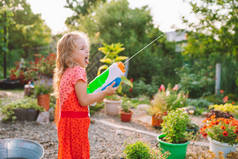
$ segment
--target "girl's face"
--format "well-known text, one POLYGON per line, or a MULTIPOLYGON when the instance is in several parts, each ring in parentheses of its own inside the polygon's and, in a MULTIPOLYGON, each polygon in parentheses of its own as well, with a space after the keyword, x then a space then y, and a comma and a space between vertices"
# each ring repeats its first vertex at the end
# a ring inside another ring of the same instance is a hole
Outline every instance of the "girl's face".
POLYGON ((78 44, 77 47, 73 53, 72 58, 73 56, 74 61, 81 66, 81 67, 86 68, 89 63, 89 47, 87 43, 86 44, 85 40, 81 40, 76 43, 78 44))

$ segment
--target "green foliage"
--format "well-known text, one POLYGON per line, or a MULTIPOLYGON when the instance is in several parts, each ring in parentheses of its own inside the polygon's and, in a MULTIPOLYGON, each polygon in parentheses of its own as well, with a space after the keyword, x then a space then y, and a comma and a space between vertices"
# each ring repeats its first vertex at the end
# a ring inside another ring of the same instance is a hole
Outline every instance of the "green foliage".
POLYGON ((149 146, 144 143, 140 141, 137 141, 137 142, 133 144, 129 144, 125 147, 124 152, 126 154, 126 158, 129 159, 149 159, 151 158, 150 151, 150 150, 149 146))
POLYGON ((211 105, 210 104, 209 109, 212 109, 223 112, 228 112, 233 115, 233 116, 238 117, 238 105, 234 105, 230 103, 225 103, 227 104, 217 104, 211 105))
POLYGON ((192 54, 197 53, 200 55, 204 55, 206 56, 212 53, 216 53, 219 54, 219 57, 223 57, 225 55, 231 55, 237 57, 237 53, 238 39, 236 38, 238 33, 237 26, 238 28, 238 22, 237 3, 233 0, 222 0, 216 1, 206 0, 202 0, 198 2, 190 0, 190 4, 192 8, 192 12, 198 17, 198 23, 195 24, 184 19, 184 21, 192 30, 196 30, 197 34, 191 34, 191 40, 188 40, 188 48, 187 52, 189 52, 192 54), (206 35, 202 34, 206 31, 206 35))
POLYGON ((168 115, 163 118, 162 128, 162 132, 167 135, 163 138, 168 142, 173 143, 183 143, 190 139, 191 136, 189 134, 186 130, 190 120, 188 114, 184 112, 181 110, 177 109, 169 112, 168 115))
POLYGON ((84 1, 72 0, 66 0, 66 4, 65 8, 67 8, 72 9, 70 10, 74 12, 74 14, 72 16, 67 18, 66 20, 66 24, 69 26, 73 27, 75 25, 79 25, 79 23, 77 23, 77 19, 81 18, 80 17, 80 15, 87 15, 89 12, 90 8, 94 7, 92 6, 96 6, 98 5, 102 2, 104 2, 107 0, 88 0, 84 1))
POLYGON ((189 92, 189 97, 192 98, 197 98, 203 96, 209 95, 213 93, 214 87, 214 82, 215 84, 214 77, 214 67, 210 66, 212 65, 207 66, 207 64, 204 64, 208 61, 200 61, 196 60, 198 61, 194 61, 193 65, 189 64, 185 64, 182 68, 178 69, 178 71, 177 72, 181 79, 179 83, 181 89, 187 92, 189 92))
POLYGON ((158 88, 159 87, 154 84, 155 83, 149 84, 147 84, 143 81, 145 80, 137 80, 133 82, 133 87, 131 90, 129 86, 123 86, 123 90, 122 88, 123 93, 127 95, 129 97, 137 97, 141 95, 145 95, 149 97, 151 97, 157 92, 158 88))
POLYGON ((221 87, 222 89, 232 93, 237 92, 238 87, 236 86, 235 81, 237 78, 237 65, 233 65, 235 60, 237 64, 238 54, 237 50, 238 46, 238 37, 237 39, 238 31, 238 21, 237 2, 233 0, 221 0, 217 1, 205 0, 197 1, 189 0, 190 4, 192 8, 192 12, 198 17, 198 22, 194 23, 184 19, 184 21, 191 30, 188 34, 187 45, 185 48, 184 54, 185 54, 191 57, 208 58, 212 57, 212 65, 214 65, 214 61, 218 63, 222 63, 222 72, 221 87))
POLYGON ((119 52, 120 53, 124 50, 126 49, 122 47, 123 45, 119 43, 109 45, 105 43, 103 43, 103 47, 100 47, 98 50, 104 54, 104 57, 101 59, 100 60, 101 63, 105 63, 105 65, 101 66, 98 70, 98 75, 101 74, 101 71, 108 68, 110 65, 116 62, 120 62, 128 58, 129 57, 123 56, 119 56, 119 52))
POLYGON ((209 106, 209 105, 213 104, 205 99, 201 98, 198 99, 187 99, 187 105, 192 106, 194 106, 198 108, 208 108, 209 106))
POLYGON ((1 107, 1 112, 4 116, 3 121, 15 120, 16 118, 14 114, 14 110, 18 108, 22 108, 27 109, 32 108, 36 110, 43 111, 43 108, 41 107, 37 104, 37 100, 32 98, 26 97, 28 98, 25 98, 12 102, 9 104, 5 105, 1 107))
POLYGON ((117 101, 121 100, 121 97, 119 95, 115 94, 114 94, 110 96, 105 97, 107 98, 105 99, 117 101))
MULTIPOLYGON (((112 64, 116 62, 121 62, 128 58, 125 56, 119 56, 119 53, 124 50, 123 45, 119 43, 115 44, 113 44, 109 45, 104 43, 104 46, 99 48, 98 50, 102 52, 104 55, 104 56, 101 60, 100 58, 100 62, 105 63, 107 63, 106 64, 99 67, 98 70, 98 75, 100 74, 102 70, 106 69, 112 64)), ((133 87, 133 86, 132 82, 127 79, 126 77, 122 76, 121 78, 121 82, 119 86, 118 87, 117 91, 119 94, 122 93, 122 84, 127 85, 131 87, 133 87)))
MULTIPOLYGON (((39 14, 34 14, 31 9, 29 4, 24 0, 17 0, 19 1, 11 0, 4 0, 0 2, 0 32, 1 32, 0 37, 2 39, 1 35, 4 35, 1 30, 5 24, 6 21, 2 18, 4 15, 4 11, 6 8, 11 15, 7 16, 8 28, 7 32, 8 36, 8 49, 9 51, 7 55, 7 67, 13 66, 14 62, 21 58, 25 58, 32 59, 32 52, 40 53, 48 50, 48 45, 51 39, 51 32, 48 26, 44 22, 39 14)), ((3 62, 1 57, 0 62, 1 63, 3 62)), ((0 46, 2 45, 1 39, 0 46)))
MULTIPOLYGON (((77 20, 78 25, 76 24, 73 29, 81 30, 87 32, 93 43, 120 43, 124 44, 125 50, 122 55, 130 57, 137 51, 142 48, 147 44, 163 33, 159 29, 153 25, 152 16, 150 15, 150 11, 147 6, 141 8, 131 9, 127 0, 114 0, 107 3, 105 3, 94 8, 88 14, 84 16, 80 16, 77 20)), ((166 41, 166 37, 164 36, 146 49, 137 57, 130 61, 128 74, 130 78, 138 79, 142 77, 145 79, 145 83, 150 83, 153 76, 157 76, 158 83, 163 83, 167 84, 170 83, 175 84, 179 79, 175 72, 175 67, 181 66, 182 62, 182 58, 180 54, 175 52, 175 44, 170 42, 166 41)))
POLYGON ((97 103, 95 106, 91 106, 90 109, 90 115, 93 115, 97 112, 104 108, 104 103, 103 102, 99 102, 101 103, 97 103))
POLYGON ((47 84, 36 83, 34 86, 34 94, 36 97, 40 95, 47 94, 48 94, 52 91, 52 87, 50 86, 45 85, 47 84))
POLYGON ((135 108, 140 104, 150 104, 150 99, 146 96, 142 96, 144 95, 140 96, 136 98, 128 98, 127 96, 123 96, 122 99, 124 103, 128 103, 129 104, 131 108, 135 108))
POLYGON ((207 112, 208 110, 209 105, 213 104, 204 98, 199 98, 197 99, 187 99, 187 104, 188 106, 192 106, 196 107, 194 114, 195 115, 200 115, 204 112, 207 112))
POLYGON ((132 107, 130 100, 123 100, 122 104, 121 105, 122 110, 125 112, 130 112, 130 108, 132 107))

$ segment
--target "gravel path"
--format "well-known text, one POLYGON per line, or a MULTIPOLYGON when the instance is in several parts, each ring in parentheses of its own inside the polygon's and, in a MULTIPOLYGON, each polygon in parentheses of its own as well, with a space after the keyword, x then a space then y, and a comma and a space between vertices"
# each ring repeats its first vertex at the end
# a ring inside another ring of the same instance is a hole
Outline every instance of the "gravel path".
MULTIPOLYGON (((119 116, 109 116, 105 114, 102 109, 102 111, 95 114, 92 118, 92 122, 89 129, 90 151, 91 159, 120 159, 123 155, 123 151, 125 147, 126 143, 133 143, 140 140, 148 144, 152 148, 156 148, 157 141, 154 134, 161 134, 160 130, 152 128, 150 125, 141 123, 133 119, 131 123, 125 123, 121 122, 119 116), (130 128, 130 130, 124 129, 109 125, 111 124, 122 126, 130 128), (142 133, 139 131, 145 131, 151 133, 142 133), (140 130, 135 132, 134 129, 140 130), (110 124, 102 124, 105 122, 110 124)), ((57 131, 54 123, 50 123, 42 125, 35 122, 18 122, 12 123, 0 123, 0 139, 11 138, 20 138, 32 140, 36 141, 41 144, 44 148, 45 153, 43 159, 57 159, 57 149, 58 145, 57 136, 57 131)), ((1 96, 3 100, 3 104, 5 104, 14 99, 22 98, 24 92, 16 93, 6 92, 0 91, 1 96)), ((208 148, 205 146, 196 146, 191 143, 188 147, 187 156, 195 152, 207 151, 208 148)), ((138 110, 134 110, 137 115, 139 114, 138 109, 138 110)), ((199 138, 199 141, 207 141, 205 140, 199 138)), ((199 122, 199 117, 194 119, 199 122)))
MULTIPOLYGON (((104 120, 104 121, 132 128, 135 128, 139 130, 149 131, 153 133, 159 133, 159 130, 148 127, 143 126, 133 122, 129 123, 121 123, 118 117, 114 117, 108 116, 102 113, 98 113, 92 118, 95 121, 91 123, 89 130, 89 137, 91 149, 90 151, 91 159, 120 159, 123 155, 123 151, 126 143, 133 143, 139 140, 144 142, 148 144, 152 148, 156 148, 157 141, 154 136, 127 130, 123 129, 119 129, 97 122, 99 120, 104 120)), ((33 122, 17 122, 15 123, 0 123, 0 139, 9 138, 21 138, 28 139, 36 141, 41 144, 44 148, 45 152, 44 159, 57 159, 57 148, 58 144, 57 139, 57 131, 55 127, 54 123, 44 124, 44 125, 33 122)), ((196 151, 199 149, 207 149, 207 147, 202 147, 193 145, 189 145, 188 149, 188 153, 196 151)))

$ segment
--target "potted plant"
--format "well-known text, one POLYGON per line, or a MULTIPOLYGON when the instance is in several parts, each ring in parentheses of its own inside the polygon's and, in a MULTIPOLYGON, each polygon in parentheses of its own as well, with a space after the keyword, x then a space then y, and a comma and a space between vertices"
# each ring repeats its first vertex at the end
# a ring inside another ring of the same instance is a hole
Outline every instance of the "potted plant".
POLYGON ((173 110, 186 106, 186 103, 187 97, 184 92, 180 91, 178 91, 178 85, 175 85, 174 88, 171 88, 170 83, 167 88, 166 90, 164 86, 165 85, 161 85, 158 91, 151 102, 151 106, 148 111, 149 113, 152 117, 152 126, 157 127, 161 127, 161 123, 163 122, 162 118, 167 115, 168 111, 173 110))
POLYGON ((128 101, 123 101, 121 107, 122 109, 120 111, 120 115, 121 121, 126 122, 130 122, 131 120, 132 115, 133 113, 130 109, 130 102, 128 101))
MULTIPOLYGON (((98 75, 101 74, 102 70, 106 70, 110 65, 116 62, 120 62, 127 59, 129 57, 123 56, 119 56, 119 53, 123 51, 125 48, 122 47, 123 45, 119 43, 109 45, 104 43, 103 46, 98 49, 101 53, 102 52, 105 56, 99 61, 105 64, 101 66, 98 69, 98 75)), ((127 77, 122 76, 120 85, 119 85, 117 90, 117 94, 114 95, 110 97, 107 97, 104 101, 107 114, 112 115, 117 115, 119 114, 120 106, 122 102, 122 101, 118 95, 119 94, 121 93, 122 89, 121 83, 123 83, 132 87, 132 82, 126 78, 127 77)))
POLYGON ((35 84, 34 87, 34 93, 37 98, 38 104, 39 105, 43 107, 46 111, 48 111, 50 106, 50 93, 52 89, 51 86, 47 86, 46 84, 43 84, 39 82, 35 84))
POLYGON ((35 121, 39 113, 39 111, 41 111, 44 109, 38 105, 36 100, 32 98, 28 97, 25 97, 25 98, 12 102, 8 104, 1 108, 1 112, 3 115, 3 121, 10 121, 19 120, 21 121, 25 120, 30 121, 35 121))
POLYGON ((121 105, 122 102, 121 97, 116 94, 115 94, 111 96, 108 96, 103 100, 105 105, 105 110, 108 115, 118 115, 119 113, 119 112, 121 105))
POLYGON ((155 95, 152 101, 151 102, 151 106, 148 111, 149 113, 152 117, 152 126, 156 128, 160 128, 163 121, 163 119, 162 121, 163 116, 167 115, 167 110, 168 112, 167 105, 167 104, 164 97, 163 92, 162 94, 159 90, 155 95))
POLYGON ((169 155, 168 159, 184 159, 186 155, 187 147, 191 138, 191 134, 186 131, 187 127, 188 124, 190 120, 188 114, 183 111, 184 110, 176 109, 178 110, 173 110, 168 113, 168 115, 163 118, 162 129, 162 134, 158 136, 157 140, 158 139, 160 147, 165 151, 169 151, 170 153, 170 157, 169 155))
POLYGON ((238 120, 232 117, 228 118, 221 117, 217 117, 214 115, 213 115, 208 118, 204 120, 204 124, 205 123, 201 129, 200 128, 200 133, 205 137, 209 136, 208 137, 208 139, 210 143, 209 148, 212 151, 218 156, 219 152, 223 152, 224 158, 229 152, 233 152, 236 151, 236 147, 238 144, 238 120))

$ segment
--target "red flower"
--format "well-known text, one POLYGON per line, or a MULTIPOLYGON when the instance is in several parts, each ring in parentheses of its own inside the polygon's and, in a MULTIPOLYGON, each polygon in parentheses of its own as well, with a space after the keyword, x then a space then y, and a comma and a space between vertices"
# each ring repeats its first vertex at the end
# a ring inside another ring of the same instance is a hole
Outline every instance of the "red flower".
POLYGON ((226 95, 223 99, 223 102, 226 103, 227 102, 229 97, 227 96, 226 95))
POLYGON ((221 89, 220 92, 222 95, 224 92, 224 90, 221 89))
POLYGON ((204 136, 202 137, 207 137, 208 134, 205 132, 201 134, 204 136))
POLYGON ((134 79, 132 78, 130 80, 133 84, 134 79))
POLYGON ((234 133, 238 135, 238 129, 236 129, 235 128, 234 133))
POLYGON ((233 100, 232 102, 233 106, 235 103, 233 100))
POLYGON ((221 126, 220 128, 224 130, 225 130, 225 126, 221 126))
POLYGON ((223 134, 223 136, 228 136, 228 132, 226 131, 224 131, 223 134))

